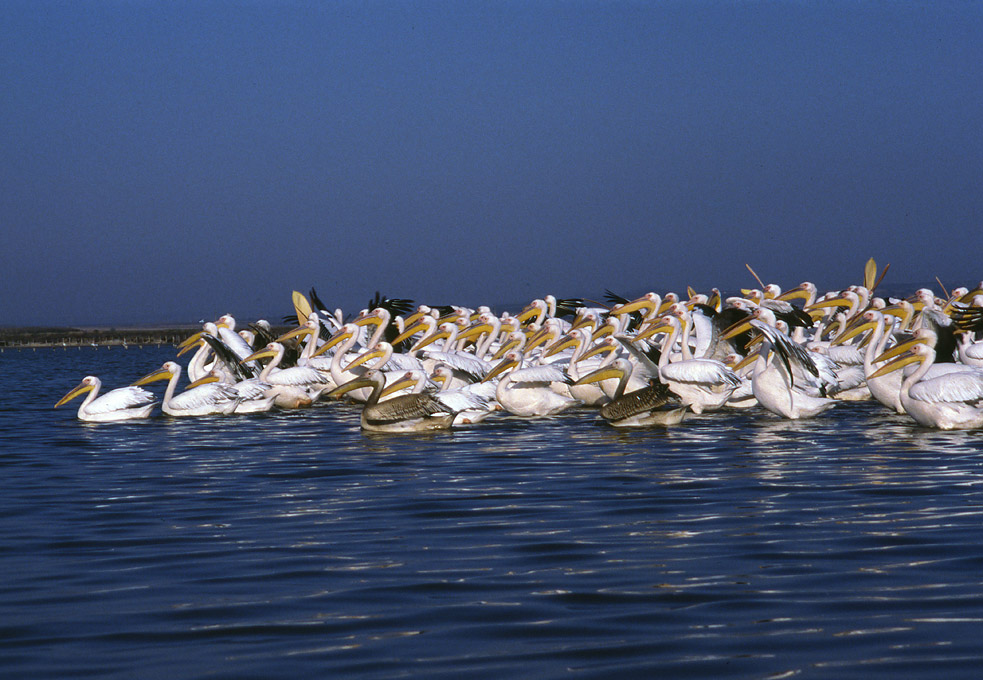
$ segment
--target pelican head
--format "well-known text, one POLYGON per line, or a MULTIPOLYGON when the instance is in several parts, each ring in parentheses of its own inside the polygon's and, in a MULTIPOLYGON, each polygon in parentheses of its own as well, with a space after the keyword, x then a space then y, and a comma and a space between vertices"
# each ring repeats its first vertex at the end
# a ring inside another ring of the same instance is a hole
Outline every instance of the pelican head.
POLYGON ((74 388, 57 402, 54 407, 56 408, 83 394, 99 387, 101 383, 100 379, 95 376, 86 376, 77 387, 74 388))

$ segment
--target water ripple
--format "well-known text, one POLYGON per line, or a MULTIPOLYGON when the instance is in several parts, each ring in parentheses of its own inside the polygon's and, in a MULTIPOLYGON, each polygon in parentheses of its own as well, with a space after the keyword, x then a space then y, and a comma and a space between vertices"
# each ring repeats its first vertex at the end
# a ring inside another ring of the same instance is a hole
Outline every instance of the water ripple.
POLYGON ((479 428, 406 437, 366 436, 358 431, 358 408, 339 404, 245 418, 159 419, 105 427, 84 425, 50 406, 81 374, 99 371, 110 385, 127 383, 174 354, 171 348, 106 352, 4 353, 8 392, 24 406, 0 409, 0 546, 0 622, 0 666, 9 677, 191 678, 350 677, 502 678, 684 676, 726 678, 975 676, 983 655, 977 636, 983 612, 983 552, 978 547, 983 508, 983 441, 976 432, 926 432, 872 404, 844 404, 814 421, 787 422, 758 411, 697 416, 678 429, 621 432, 605 427, 586 409, 541 422, 494 417, 479 428), (37 375, 68 377, 66 386, 37 375))

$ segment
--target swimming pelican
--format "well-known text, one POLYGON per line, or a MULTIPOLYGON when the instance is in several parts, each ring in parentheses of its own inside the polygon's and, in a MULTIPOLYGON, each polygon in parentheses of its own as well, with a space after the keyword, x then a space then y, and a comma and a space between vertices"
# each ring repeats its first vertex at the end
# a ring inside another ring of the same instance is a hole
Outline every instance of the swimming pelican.
POLYGON ((653 379, 649 386, 624 394, 633 368, 627 359, 620 358, 582 377, 574 385, 579 386, 613 378, 619 379, 613 400, 600 407, 600 414, 611 426, 622 427, 666 426, 678 424, 684 419, 687 409, 667 386, 653 379))
MULTIPOLYGON (((448 429, 452 426, 456 412, 433 395, 425 392, 399 395, 380 402, 380 397, 384 395, 385 379, 380 371, 370 368, 361 376, 336 388, 327 394, 327 398, 337 398, 355 389, 372 388, 369 396, 365 403, 360 417, 361 429, 372 432, 396 433, 428 431, 442 429, 448 429)), ((397 382, 392 386, 397 389, 403 389, 397 382)))
POLYGON ((725 365, 718 360, 694 358, 689 347, 690 326, 683 310, 677 310, 678 314, 663 316, 661 324, 650 329, 652 333, 666 332, 658 365, 658 373, 661 379, 695 414, 721 409, 742 381, 725 365), (677 339, 681 341, 681 357, 677 360, 670 361, 671 351, 677 339))
POLYGON ((87 391, 89 394, 80 405, 77 415, 78 419, 87 422, 111 422, 145 418, 149 417, 156 402, 154 395, 148 391, 138 387, 131 386, 114 389, 100 396, 101 380, 95 376, 86 376, 79 385, 68 393, 55 404, 55 409, 87 391))
POLYGON ((239 400, 232 413, 239 414, 261 413, 271 411, 275 405, 276 394, 271 385, 257 378, 251 378, 237 382, 228 372, 217 369, 213 369, 205 375, 191 383, 187 389, 191 389, 200 385, 218 382, 233 388, 239 400))
POLYGON ((512 414, 524 417, 533 417, 554 415, 581 403, 579 400, 569 398, 552 389, 551 383, 558 382, 565 385, 572 382, 567 375, 555 367, 548 365, 522 368, 522 355, 514 350, 507 353, 501 362, 486 375, 483 381, 488 382, 501 375, 496 388, 496 397, 499 404, 512 414))
POLYGON ((762 407, 785 418, 796 419, 814 417, 838 402, 825 396, 825 384, 818 377, 819 371, 809 353, 778 329, 758 319, 752 319, 747 323, 761 332, 762 340, 756 354, 752 354, 744 361, 755 361, 752 376, 752 392, 762 407))
POLYGON ((262 381, 270 384, 276 397, 275 404, 282 408, 296 408, 310 405, 325 390, 331 389, 332 385, 319 371, 309 366, 294 366, 281 369, 277 368, 284 357, 284 346, 277 341, 269 344, 264 348, 248 356, 244 361, 254 360, 269 357, 270 361, 263 369, 258 377, 262 381))
POLYGON ((168 415, 180 417, 233 413, 239 399, 235 391, 227 385, 219 383, 204 384, 188 389, 180 394, 174 394, 182 372, 181 365, 169 360, 159 369, 141 378, 133 383, 134 387, 160 380, 169 380, 162 401, 162 411, 168 415))
POLYGON ((919 363, 918 367, 901 382, 900 399, 906 412, 920 425, 940 429, 971 429, 983 427, 983 369, 974 368, 952 372, 932 378, 925 378, 936 358, 936 351, 924 343, 915 343, 907 351, 879 369, 873 375, 877 377, 902 368, 910 363, 919 363))

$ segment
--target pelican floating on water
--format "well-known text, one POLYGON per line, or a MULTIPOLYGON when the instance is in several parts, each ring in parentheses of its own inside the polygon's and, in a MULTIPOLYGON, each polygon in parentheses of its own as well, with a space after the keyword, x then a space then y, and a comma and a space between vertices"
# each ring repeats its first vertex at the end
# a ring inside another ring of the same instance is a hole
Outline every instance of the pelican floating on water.
POLYGON ((169 360, 159 369, 141 378, 133 383, 134 387, 160 380, 169 380, 162 402, 162 411, 166 414, 176 417, 226 414, 232 413, 239 400, 238 395, 230 386, 217 382, 195 386, 175 396, 176 387, 182 372, 181 365, 169 360))
POLYGON ((973 368, 946 373, 933 378, 926 378, 936 358, 936 351, 924 343, 915 343, 910 349, 875 372, 872 377, 878 377, 902 368, 910 363, 917 363, 918 367, 901 382, 900 399, 905 411, 920 425, 941 429, 971 429, 983 427, 983 369, 973 368))
POLYGON ((85 377, 79 385, 64 396, 55 405, 55 409, 85 392, 89 393, 80 405, 77 415, 78 419, 87 422, 113 422, 145 418, 149 417, 157 401, 152 393, 139 387, 131 386, 114 389, 102 395, 98 395, 102 384, 98 377, 89 375, 85 377))
MULTIPOLYGON (((434 395, 424 392, 399 395, 383 401, 379 400, 384 395, 385 378, 379 370, 369 369, 362 376, 340 386, 328 393, 328 398, 337 398, 353 390, 369 387, 371 391, 361 413, 360 420, 362 429, 371 432, 398 433, 448 429, 452 426, 456 412, 434 395)), ((394 383, 394 389, 402 389, 402 385, 394 383)))
POLYGON ((678 396, 671 391, 668 386, 653 379, 649 386, 624 394, 633 368, 628 360, 621 358, 584 376, 574 384, 579 385, 588 384, 615 377, 619 382, 612 400, 600 408, 600 414, 611 426, 624 427, 665 426, 679 424, 686 415, 687 407, 681 404, 678 396))

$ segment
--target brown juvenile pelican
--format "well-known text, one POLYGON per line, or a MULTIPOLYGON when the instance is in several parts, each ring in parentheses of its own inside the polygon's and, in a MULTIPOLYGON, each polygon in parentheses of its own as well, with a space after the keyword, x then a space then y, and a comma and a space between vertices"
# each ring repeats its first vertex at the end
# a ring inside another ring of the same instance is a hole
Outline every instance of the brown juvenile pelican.
POLYGON ((374 369, 368 369, 365 374, 334 389, 325 396, 334 399, 356 389, 370 387, 371 391, 361 414, 361 428, 366 431, 392 433, 415 432, 450 428, 457 412, 441 401, 437 396, 423 392, 399 395, 384 401, 379 401, 384 394, 385 378, 381 371, 374 369))
POLYGON ((663 426, 679 424, 685 416, 687 408, 667 386, 654 380, 647 387, 624 394, 632 369, 631 363, 624 359, 617 359, 608 366, 600 368, 577 381, 575 385, 586 384, 616 377, 619 381, 613 400, 601 407, 600 413, 610 425, 617 427, 663 426))

